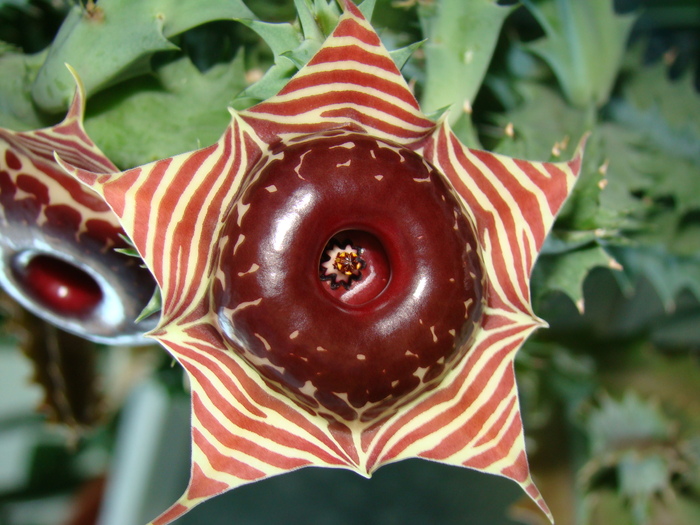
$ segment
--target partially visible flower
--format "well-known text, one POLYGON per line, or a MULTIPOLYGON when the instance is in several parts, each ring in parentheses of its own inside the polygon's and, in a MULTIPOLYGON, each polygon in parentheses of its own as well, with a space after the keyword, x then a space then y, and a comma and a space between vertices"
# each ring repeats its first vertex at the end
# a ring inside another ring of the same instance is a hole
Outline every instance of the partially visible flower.
POLYGON ((153 523, 168 523, 207 498, 249 482, 310 465, 350 468, 365 475, 390 462, 415 456, 510 477, 551 517, 529 474, 513 368, 513 356, 527 336, 544 322, 535 316, 530 303, 529 274, 554 217, 571 190, 580 165, 580 153, 569 163, 532 163, 465 148, 442 120, 436 124, 425 117, 376 33, 349 0, 337 27, 311 61, 274 98, 234 115, 231 123, 217 144, 120 173, 99 174, 59 159, 65 169, 103 195, 118 216, 162 289, 163 307, 160 325, 149 334, 162 343, 185 368, 192 384, 192 476, 185 495, 153 523), (331 286, 345 274, 347 286, 331 286))
POLYGON ((0 128, 0 285, 17 301, 32 312, 63 329, 97 342, 117 344, 142 344, 148 341, 141 335, 156 324, 153 320, 140 324, 133 322, 148 301, 155 285, 149 273, 141 268, 139 260, 116 253, 113 248, 126 247, 119 222, 102 198, 70 177, 55 163, 54 152, 75 166, 101 173, 113 172, 117 169, 93 143, 83 130, 84 94, 79 82, 74 100, 63 122, 48 128, 26 132, 15 132, 0 128))

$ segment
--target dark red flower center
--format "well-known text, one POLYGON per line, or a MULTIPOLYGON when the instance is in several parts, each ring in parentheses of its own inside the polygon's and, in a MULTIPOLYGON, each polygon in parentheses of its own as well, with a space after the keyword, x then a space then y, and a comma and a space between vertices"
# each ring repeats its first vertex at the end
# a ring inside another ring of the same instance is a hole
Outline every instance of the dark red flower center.
POLYGON ((264 376, 306 406, 345 419, 375 419, 436 384, 466 352, 482 311, 482 270, 472 223, 440 174, 414 151, 359 134, 340 133, 329 136, 317 136, 277 151, 249 180, 227 221, 218 275, 212 290, 221 331, 233 348, 264 376))

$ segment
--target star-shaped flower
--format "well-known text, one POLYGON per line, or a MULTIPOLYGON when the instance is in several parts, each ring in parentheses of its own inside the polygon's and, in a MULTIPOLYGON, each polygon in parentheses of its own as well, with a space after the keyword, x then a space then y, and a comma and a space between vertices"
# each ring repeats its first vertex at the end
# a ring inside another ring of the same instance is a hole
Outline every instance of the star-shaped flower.
POLYGON ((164 305, 160 325, 149 334, 162 343, 185 368, 192 386, 192 467, 190 485, 180 500, 153 523, 166 524, 208 498, 241 485, 306 466, 347 467, 367 476, 384 464, 415 456, 513 478, 547 514, 551 515, 529 475, 513 367, 514 355, 527 336, 545 323, 532 313, 528 276, 557 211, 570 192, 580 165, 580 156, 565 164, 527 162, 464 147, 443 120, 436 124, 426 118, 374 30, 349 0, 336 28, 318 52, 276 97, 244 111, 232 112, 233 120, 217 144, 120 173, 101 175, 64 164, 66 170, 105 196, 161 286, 164 305), (363 259, 362 273, 347 286, 333 287, 325 276, 324 257, 336 257, 338 270, 351 271, 354 255, 363 259))

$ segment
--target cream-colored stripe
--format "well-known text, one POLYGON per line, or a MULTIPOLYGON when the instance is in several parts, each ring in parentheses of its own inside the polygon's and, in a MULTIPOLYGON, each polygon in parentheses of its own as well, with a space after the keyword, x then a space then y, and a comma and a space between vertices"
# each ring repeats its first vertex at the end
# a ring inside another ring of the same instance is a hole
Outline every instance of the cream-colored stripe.
MULTIPOLYGON (((327 121, 348 121, 347 117, 327 117, 322 114, 337 109, 343 110, 351 108, 362 114, 379 120, 384 123, 415 132, 424 132, 430 129, 407 121, 400 117, 390 113, 357 103, 340 102, 335 104, 328 104, 308 110, 302 113, 293 115, 278 115, 271 113, 250 113, 251 117, 275 122, 281 124, 320 123, 327 121)), ((309 96, 319 96, 335 90, 343 90, 344 86, 353 87, 352 91, 370 94, 382 100, 393 101, 388 100, 384 92, 372 89, 354 89, 357 85, 336 83, 331 85, 318 86, 305 90, 309 96)))
MULTIPOLYGON (((434 405, 423 411, 389 438, 383 448, 389 450, 409 433, 431 422, 435 418, 459 405, 463 396, 473 383, 475 379, 487 366, 493 354, 499 351, 516 337, 512 337, 507 340, 501 340, 492 345, 475 360, 466 358, 453 370, 446 376, 442 382, 443 387, 439 386, 430 392, 431 397, 442 389, 451 387, 453 382, 461 377, 465 367, 470 367, 457 392, 450 400, 434 405)), ((498 382, 492 378, 471 406, 466 408, 465 414, 467 419, 484 403, 483 399, 490 396, 496 387, 498 382)), ((414 442, 410 447, 400 453, 401 458, 411 456, 411 451, 419 452, 432 447, 414 442)), ((473 344, 472 352, 477 350, 486 338, 492 335, 495 331, 482 331, 477 340, 473 344)), ((372 446, 382 438, 393 422, 387 422, 374 438, 372 446)), ((412 409, 424 399, 420 398, 404 409, 403 413, 412 409)), ((507 359, 499 363, 499 370, 508 364, 507 359)), ((432 434, 421 440, 422 441, 433 439, 432 434)), ((397 414, 393 419, 399 419, 403 414, 397 414)))
MULTIPOLYGON (((536 253, 535 249, 536 243, 531 230, 528 226, 527 221, 521 211, 521 203, 517 202, 510 190, 502 183, 484 163, 467 148, 463 146, 463 151, 467 157, 487 178, 495 190, 505 202, 512 215, 516 230, 509 235, 505 229, 505 224, 499 220, 498 214, 495 213, 496 223, 504 227, 499 228, 499 238, 512 241, 520 247, 521 252, 530 254, 530 259, 534 260, 536 253), (522 242, 522 232, 530 241, 529 247, 522 242), (502 231, 504 236, 500 235, 502 231)), ((508 270, 518 267, 513 250, 509 248, 503 250, 508 270)), ((524 305, 529 302, 529 298, 523 295, 520 286, 514 286, 515 292, 524 305)), ((476 186, 466 174, 462 179, 474 190, 476 186)), ((518 283, 517 277, 513 280, 518 283)))
MULTIPOLYGON (((406 92, 407 88, 404 82, 398 82, 403 77, 387 77, 388 73, 379 67, 366 65, 361 62, 349 60, 330 64, 320 64, 313 66, 309 66, 309 71, 304 76, 296 76, 294 80, 303 78, 308 75, 328 72, 337 73, 344 71, 351 73, 359 72, 371 75, 383 82, 389 82, 395 86, 397 91, 406 92)), ((321 88, 338 85, 351 86, 357 91, 381 93, 381 99, 390 99, 394 105, 417 116, 425 118, 417 109, 402 98, 394 95, 390 92, 351 82, 320 83, 316 86, 321 88)), ((307 95, 313 86, 305 86, 275 97, 273 102, 289 103, 307 95)))
MULTIPOLYGON (((499 213, 479 186, 475 184, 467 172, 460 163, 448 134, 445 138, 447 143, 448 159, 450 166, 458 175, 469 191, 472 197, 483 209, 489 211, 494 219, 493 224, 499 240, 499 248, 502 253, 509 279, 515 284, 514 289, 522 304, 529 304, 529 298, 524 297, 520 289, 518 275, 514 274, 515 262, 512 250, 509 241, 512 235, 519 235, 519 232, 509 233, 506 229, 505 225, 499 217, 499 213)), ((501 272, 495 272, 491 256, 493 248, 489 245, 484 245, 482 249, 485 264, 489 266, 487 273, 491 278, 491 285, 498 290, 503 301, 516 310, 521 308, 508 298, 499 282, 493 278, 499 276, 501 272)), ((441 159, 436 159, 436 165, 438 169, 445 170, 441 159)), ((483 164, 478 162, 487 177, 490 172, 483 164)), ((467 148, 463 147, 462 150, 468 158, 473 159, 473 155, 468 153, 467 148)), ((517 227, 517 214, 514 213, 517 227)), ((506 191, 504 197, 508 196, 512 198, 506 191)), ((450 133, 447 129, 444 133, 450 133)), ((490 239, 483 243, 490 242, 490 239)))
MULTIPOLYGON (((209 444, 213 447, 223 456, 234 459, 244 464, 263 472, 268 476, 284 472, 287 470, 267 463, 252 455, 245 452, 243 448, 239 449, 229 447, 220 442, 216 435, 210 432, 199 419, 193 417, 193 426, 200 431, 209 444)), ((247 439, 265 448, 269 449, 282 455, 287 455, 291 458, 300 458, 295 452, 275 444, 273 449, 266 443, 262 443, 261 435, 253 434, 250 436, 239 427, 234 427, 232 434, 247 439)), ((211 412, 211 414, 219 419, 220 412, 211 412)), ((316 457, 314 462, 319 462, 316 457)), ((225 471, 217 471, 226 473, 225 471)))
MULTIPOLYGON (((305 429, 290 421, 281 414, 272 410, 267 405, 261 405, 251 398, 236 377, 217 362, 204 364, 188 359, 186 360, 197 368, 206 378, 209 383, 233 405, 252 419, 258 420, 312 443, 329 455, 337 457, 340 461, 344 461, 344 457, 338 457, 337 453, 328 447, 305 429), (249 404, 256 407, 268 416, 262 418, 250 412, 232 396, 226 396, 227 389, 210 368, 214 365, 234 383, 237 390, 246 399, 249 404)), ((314 417, 297 407, 285 396, 270 390, 257 373, 245 371, 247 377, 273 397, 290 407, 307 421, 310 427, 319 427, 326 433, 331 441, 335 441, 331 435, 322 428, 325 423, 323 419, 314 417)), ((236 435, 244 435, 259 443, 263 440, 270 445, 271 450, 278 450, 284 447, 257 434, 251 432, 241 434, 237 427, 227 420, 224 414, 218 411, 208 398, 202 397, 202 401, 206 404, 208 411, 220 414, 219 422, 236 435)), ((305 455, 296 449, 290 449, 291 454, 308 459, 317 457, 312 454, 305 455)), ((206 389, 201 390, 206 396, 206 389)))
MULTIPOLYGON (((440 433, 432 432, 425 437, 415 441, 401 452, 401 456, 415 456, 440 444, 441 436, 452 434, 466 424, 494 395, 500 384, 505 371, 513 364, 507 359, 503 359, 498 364, 497 368, 493 371, 484 388, 480 391, 475 399, 458 416, 454 418, 446 425, 441 428, 440 433)), ((425 423, 459 405, 462 398, 471 387, 474 376, 485 369, 489 362, 490 355, 483 354, 477 362, 473 363, 473 367, 456 395, 448 402, 434 407, 422 414, 420 419, 426 419, 425 423)), ((414 420, 408 425, 400 430, 401 433, 407 433, 425 424, 414 420)), ((500 340, 497 351, 518 337, 512 337, 507 340, 500 340)), ((474 442, 471 438, 469 443, 474 442)))
POLYGON ((460 464, 489 450, 498 447, 504 436, 509 430, 519 411, 519 407, 514 392, 510 392, 511 395, 505 396, 499 404, 496 410, 483 426, 480 432, 461 449, 450 456, 442 460, 446 463, 456 464, 460 464), (491 439, 479 445, 475 445, 487 432, 492 430, 491 426, 505 413, 509 403, 515 399, 515 402, 507 412, 507 417, 498 430, 497 434, 491 439))
MULTIPOLYGON (((193 460, 196 465, 200 467, 204 475, 211 479, 225 483, 229 489, 235 488, 244 484, 252 482, 249 480, 240 478, 228 472, 216 469, 211 464, 206 454, 193 440, 192 445, 192 450, 193 460)), ((208 499, 207 497, 189 501, 202 501, 208 499)))

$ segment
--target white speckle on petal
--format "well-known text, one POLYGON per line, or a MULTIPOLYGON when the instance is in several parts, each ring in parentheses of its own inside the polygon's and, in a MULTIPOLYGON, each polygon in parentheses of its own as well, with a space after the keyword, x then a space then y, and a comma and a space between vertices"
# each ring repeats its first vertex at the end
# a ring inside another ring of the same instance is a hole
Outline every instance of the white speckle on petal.
POLYGON ((251 306, 255 306, 259 305, 262 301, 262 297, 261 297, 253 301, 249 301, 240 303, 233 309, 224 309, 228 312, 229 316, 231 316, 241 310, 247 308, 251 306))
POLYGON ((356 147, 356 143, 351 141, 348 141, 348 142, 338 145, 333 146, 329 148, 330 150, 338 148, 351 149, 355 148, 356 147))
POLYGON ((423 368, 419 368, 412 374, 422 381, 428 369, 427 367, 423 368))
POLYGON ((465 310, 465 318, 466 320, 469 316, 469 309, 472 303, 473 303, 473 299, 470 298, 470 299, 464 302, 465 310))
POLYGON ((294 339, 298 337, 300 331, 296 330, 290 334, 289 337, 290 339, 294 339))
POLYGON ((243 242, 245 239, 245 235, 241 234, 240 234, 234 246, 233 251, 234 256, 238 248, 243 242))
POLYGON ((301 168, 304 160, 304 157, 311 151, 309 150, 308 150, 301 155, 298 165, 295 168, 295 172, 298 177, 302 180, 306 180, 300 173, 301 168))
POLYGON ((238 276, 241 277, 246 275, 249 274, 255 273, 260 267, 257 263, 253 263, 249 269, 245 272, 238 272, 238 276))
POLYGON ((271 185, 264 188, 268 191, 268 192, 273 193, 277 191, 277 189, 275 185, 271 185))
POLYGON ((435 332, 435 326, 431 326, 430 329, 433 338, 433 342, 436 343, 438 340, 437 336, 435 332))
POLYGON ((237 226, 239 226, 240 227, 244 216, 250 207, 250 204, 245 204, 241 201, 239 201, 236 206, 237 211, 238 213, 237 222, 237 226))
POLYGON ((254 333, 255 336, 260 340, 261 340, 264 346, 267 351, 271 350, 271 347, 267 340, 259 334, 258 333, 254 333))

